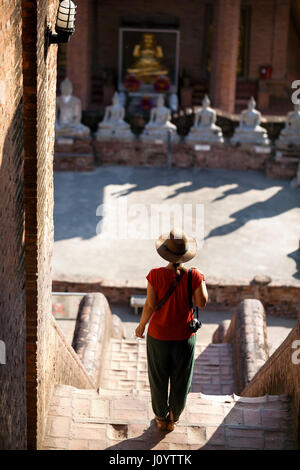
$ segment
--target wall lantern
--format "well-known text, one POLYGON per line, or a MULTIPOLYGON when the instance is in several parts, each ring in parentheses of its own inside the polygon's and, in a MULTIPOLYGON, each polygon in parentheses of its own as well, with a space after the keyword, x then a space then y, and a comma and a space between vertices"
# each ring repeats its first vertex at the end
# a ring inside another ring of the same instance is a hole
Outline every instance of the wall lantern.
POLYGON ((49 44, 53 44, 66 43, 69 41, 70 37, 75 31, 75 22, 76 10, 77 6, 70 0, 61 0, 58 9, 56 23, 55 28, 56 34, 49 30, 49 44))

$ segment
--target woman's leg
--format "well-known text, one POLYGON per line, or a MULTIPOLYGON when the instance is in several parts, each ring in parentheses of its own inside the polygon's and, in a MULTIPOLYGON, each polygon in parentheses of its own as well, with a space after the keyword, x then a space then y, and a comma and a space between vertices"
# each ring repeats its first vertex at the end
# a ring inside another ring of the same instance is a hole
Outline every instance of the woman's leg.
POLYGON ((178 420, 185 406, 187 397, 191 386, 194 366, 194 356, 196 340, 196 335, 194 335, 186 341, 175 341, 172 348, 172 368, 170 378, 170 389, 169 406, 173 413, 174 421, 178 420))
POLYGON ((151 394, 153 411, 157 417, 166 418, 168 413, 168 385, 170 374, 171 358, 170 349, 168 345, 169 342, 156 339, 147 334, 147 352, 148 372, 151 394))

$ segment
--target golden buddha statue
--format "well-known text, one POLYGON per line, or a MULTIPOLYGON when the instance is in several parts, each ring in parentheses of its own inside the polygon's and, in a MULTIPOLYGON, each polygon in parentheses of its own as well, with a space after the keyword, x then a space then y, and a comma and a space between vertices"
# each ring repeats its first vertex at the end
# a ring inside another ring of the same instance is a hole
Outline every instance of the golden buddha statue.
POLYGON ((160 75, 167 76, 168 74, 168 69, 161 64, 161 60, 163 57, 162 46, 157 45, 154 34, 144 33, 143 35, 142 42, 134 47, 133 56, 136 60, 131 67, 127 69, 127 73, 136 75, 143 83, 153 83, 160 75))

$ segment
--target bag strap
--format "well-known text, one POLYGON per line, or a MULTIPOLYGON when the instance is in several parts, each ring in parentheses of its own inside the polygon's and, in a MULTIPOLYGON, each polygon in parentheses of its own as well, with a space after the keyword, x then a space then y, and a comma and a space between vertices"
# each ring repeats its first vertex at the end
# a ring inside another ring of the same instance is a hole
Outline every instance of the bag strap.
POLYGON ((188 295, 189 305, 189 309, 193 309, 193 311, 193 314, 195 310, 195 312, 198 319, 198 306, 194 307, 196 308, 194 309, 193 308, 193 304, 192 295, 193 294, 192 289, 192 272, 193 268, 190 268, 188 274, 188 295))
POLYGON ((154 311, 155 311, 159 310, 168 299, 176 288, 180 282, 184 275, 186 271, 183 269, 182 269, 180 274, 176 276, 176 278, 163 298, 157 303, 154 311))

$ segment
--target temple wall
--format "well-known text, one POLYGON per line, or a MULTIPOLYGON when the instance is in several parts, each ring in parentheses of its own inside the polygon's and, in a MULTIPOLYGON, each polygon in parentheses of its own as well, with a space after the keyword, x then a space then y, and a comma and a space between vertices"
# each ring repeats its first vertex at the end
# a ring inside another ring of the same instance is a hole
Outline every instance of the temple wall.
MULTIPOLYGON (((103 70, 112 68, 116 76, 118 72, 118 33, 121 17, 127 16, 165 18, 170 17, 177 17, 180 25, 180 71, 186 69, 190 74, 192 84, 197 84, 204 77, 203 62, 204 46, 205 10, 206 4, 215 2, 188 0, 184 2, 177 0, 166 0, 162 3, 157 0, 140 2, 136 0, 129 0, 125 2, 118 0, 106 0, 95 2, 88 0, 78 0, 78 19, 74 36, 68 46, 67 72, 74 85, 74 94, 82 99, 83 109, 87 110, 92 105, 91 96, 93 76, 100 78, 103 70)), ((290 86, 290 78, 300 74, 300 69, 298 57, 298 49, 299 36, 290 20, 290 0, 242 0, 240 5, 251 7, 250 41, 248 55, 248 80, 255 80, 259 79, 259 66, 271 64, 273 70, 269 88, 272 95, 284 97, 289 96, 284 87, 290 86)), ((226 61, 226 54, 230 54, 231 48, 224 47, 219 55, 221 61, 226 61)), ((231 23, 235 20, 230 16, 226 22, 226 28, 231 32, 231 23)))
POLYGON ((287 61, 288 65, 288 79, 289 83, 295 80, 300 80, 299 50, 300 52, 300 29, 297 31, 293 18, 291 17, 290 21, 290 25, 288 41, 288 57, 287 61))

